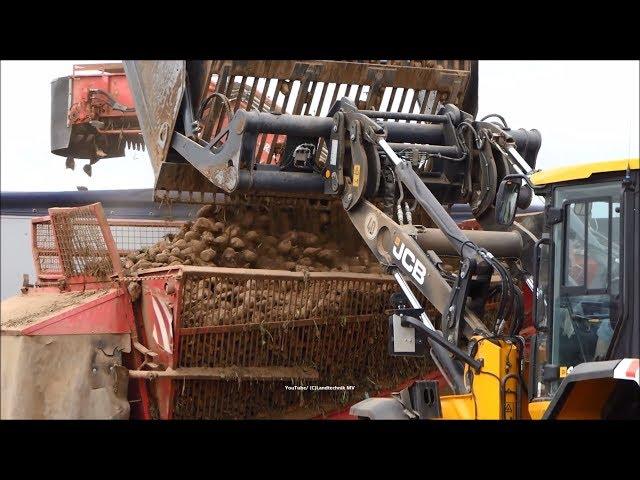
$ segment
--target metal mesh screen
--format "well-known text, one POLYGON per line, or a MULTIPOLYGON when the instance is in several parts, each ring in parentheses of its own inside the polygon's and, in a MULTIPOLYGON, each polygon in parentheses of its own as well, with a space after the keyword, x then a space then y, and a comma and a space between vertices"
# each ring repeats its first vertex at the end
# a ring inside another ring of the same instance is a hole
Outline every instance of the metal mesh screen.
POLYGON ((275 273, 267 278, 261 277, 253 278, 249 275, 211 274, 196 274, 190 271, 184 283, 183 295, 182 328, 219 325, 252 324, 262 324, 271 322, 323 318, 333 315, 366 315, 381 311, 385 307, 391 290, 394 286, 393 282, 377 282, 369 279, 365 276, 352 279, 318 278, 312 274, 310 276, 278 277, 275 273))
MULTIPOLYGON (((155 244, 164 236, 171 233, 177 233, 184 222, 180 221, 149 221, 112 219, 107 221, 120 258, 124 258, 129 253, 155 244)), ((32 219, 32 247, 37 277, 44 281, 55 279, 63 276, 63 272, 55 245, 50 217, 41 217, 32 219)))
POLYGON ((36 275, 41 281, 47 281, 59 278, 63 275, 53 236, 53 233, 49 217, 40 217, 32 219, 31 234, 32 250, 36 275))
POLYGON ((116 221, 109 221, 109 226, 120 256, 123 257, 132 252, 155 244, 168 234, 177 234, 184 222, 179 221, 165 222, 116 221))
POLYGON ((44 273, 55 274, 61 273, 62 269, 60 264, 60 260, 58 256, 53 254, 51 255, 40 255, 38 258, 39 263, 40 271, 44 273))
POLYGON ((48 220, 45 222, 35 224, 35 240, 37 248, 42 249, 53 250, 55 249, 55 245, 53 237, 53 233, 50 222, 48 220))
POLYGON ((49 210, 56 245, 64 274, 68 277, 82 275, 87 275, 99 278, 105 278, 117 271, 118 266, 114 265, 110 253, 109 239, 105 237, 101 222, 101 207, 95 204, 87 206, 70 208, 54 208, 49 210))
POLYGON ((293 392, 284 385, 303 385, 302 381, 281 382, 271 381, 198 380, 176 381, 175 418, 248 418, 264 416, 272 417, 306 409, 317 413, 334 409, 362 397, 365 393, 393 387, 402 381, 434 369, 429 358, 422 359, 390 357, 387 350, 387 316, 386 311, 389 295, 398 289, 393 278, 367 275, 315 273, 306 275, 290 272, 223 272, 221 268, 210 272, 184 272, 183 277, 181 322, 178 367, 215 367, 238 366, 271 367, 308 367, 318 370, 321 379, 313 384, 335 386, 354 385, 355 390, 293 392))

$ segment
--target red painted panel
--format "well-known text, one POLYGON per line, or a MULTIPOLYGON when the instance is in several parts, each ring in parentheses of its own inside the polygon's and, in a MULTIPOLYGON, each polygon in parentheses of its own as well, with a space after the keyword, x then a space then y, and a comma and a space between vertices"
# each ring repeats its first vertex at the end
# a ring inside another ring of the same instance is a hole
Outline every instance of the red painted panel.
POLYGON ((117 110, 113 110, 109 105, 103 103, 103 96, 98 96, 92 102, 90 99, 90 90, 101 90, 107 93, 119 103, 127 107, 131 108, 135 106, 133 97, 124 74, 115 74, 103 73, 105 74, 76 76, 72 77, 72 92, 71 107, 69 113, 69 118, 72 124, 81 124, 98 117, 110 117, 135 116, 135 112, 122 112, 117 110))
MULTIPOLYGON (((176 280, 172 278, 156 278, 142 279, 142 324, 144 331, 145 345, 151 350, 157 353, 156 362, 165 366, 175 368, 177 361, 177 346, 179 342, 178 331, 176 327, 178 320, 177 291, 174 287, 173 293, 167 295, 165 285, 169 283, 175 287, 176 280)), ((156 379, 153 383, 153 389, 157 403, 160 419, 171 419, 173 412, 173 402, 174 382, 170 379, 156 379)))
POLYGON ((113 289, 111 292, 99 298, 83 303, 72 309, 53 316, 41 322, 28 326, 20 332, 24 335, 59 335, 82 334, 123 333, 130 333, 130 323, 133 316, 129 299, 121 289, 113 289))

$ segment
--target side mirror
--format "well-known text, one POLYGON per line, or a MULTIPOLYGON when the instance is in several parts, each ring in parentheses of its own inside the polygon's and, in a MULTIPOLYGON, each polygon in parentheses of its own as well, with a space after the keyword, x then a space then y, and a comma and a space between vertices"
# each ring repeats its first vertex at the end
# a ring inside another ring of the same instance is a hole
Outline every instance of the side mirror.
POLYGON ((515 216, 521 184, 519 179, 504 179, 500 185, 496 197, 496 221, 499 225, 503 225, 507 226, 512 224, 515 216))

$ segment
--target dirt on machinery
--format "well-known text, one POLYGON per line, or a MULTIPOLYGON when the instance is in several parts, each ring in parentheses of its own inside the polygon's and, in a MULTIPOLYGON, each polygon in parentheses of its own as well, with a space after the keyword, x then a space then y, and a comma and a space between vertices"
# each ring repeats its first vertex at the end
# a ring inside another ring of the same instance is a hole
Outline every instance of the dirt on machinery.
POLYGON ((0 318, 1 326, 3 331, 7 331, 19 327, 23 328, 30 324, 63 312, 80 304, 100 297, 108 293, 108 290, 100 290, 98 291, 55 293, 33 293, 11 297, 2 302, 0 318))

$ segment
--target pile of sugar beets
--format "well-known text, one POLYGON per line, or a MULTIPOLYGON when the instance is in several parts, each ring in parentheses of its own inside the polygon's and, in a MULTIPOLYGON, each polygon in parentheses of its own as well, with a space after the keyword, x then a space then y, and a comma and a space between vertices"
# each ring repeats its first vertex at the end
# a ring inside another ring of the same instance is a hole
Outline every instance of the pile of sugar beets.
MULTIPOLYGON (((339 251, 337 242, 326 233, 316 234, 298 230, 278 231, 270 216, 249 211, 230 221, 223 221, 223 217, 214 205, 201 207, 194 222, 186 222, 177 234, 169 234, 156 244, 128 255, 124 260, 124 275, 131 276, 143 269, 174 265, 216 266, 234 268, 249 268, 312 272, 321 271, 333 271, 382 274, 382 268, 363 243, 355 255, 339 251)), ((128 289, 134 301, 139 297, 141 287, 135 282, 130 282, 128 289)))

